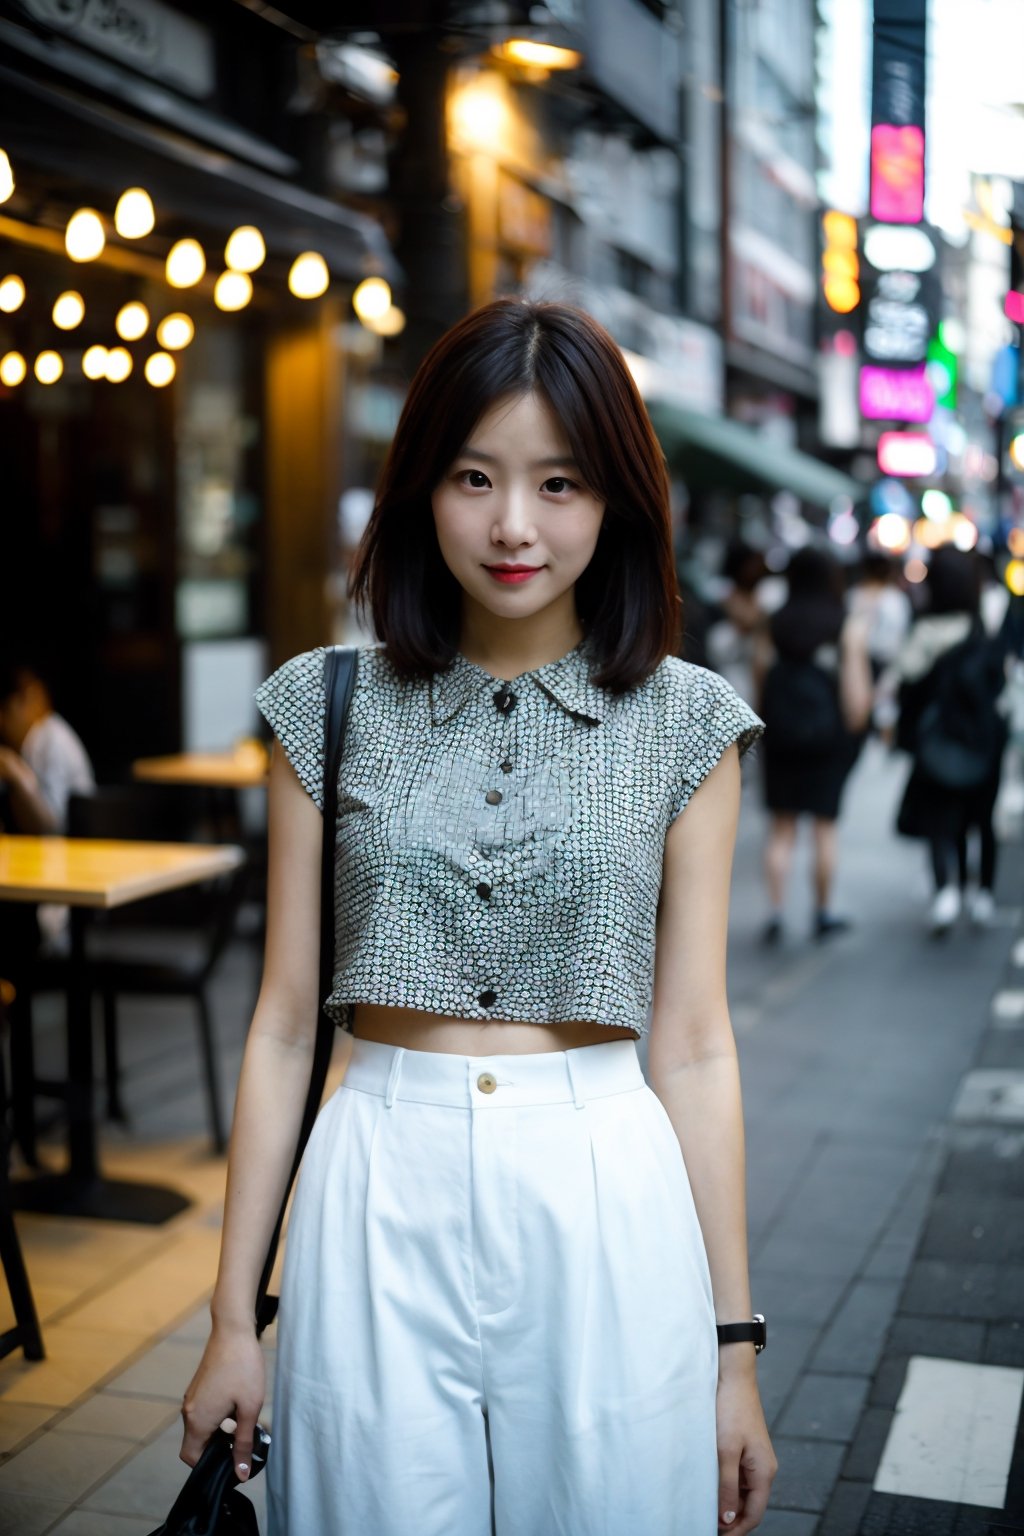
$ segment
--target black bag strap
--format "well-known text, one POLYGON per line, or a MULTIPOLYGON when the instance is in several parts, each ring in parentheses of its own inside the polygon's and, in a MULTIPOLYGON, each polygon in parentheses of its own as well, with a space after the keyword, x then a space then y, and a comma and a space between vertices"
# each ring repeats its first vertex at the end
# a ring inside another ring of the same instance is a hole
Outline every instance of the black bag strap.
POLYGON ((318 1018, 311 1077, 292 1166, 259 1283, 256 1302, 256 1329, 258 1338, 277 1313, 278 1297, 267 1294, 290 1193, 320 1104, 333 1049, 336 1025, 322 1009, 333 988, 335 923, 334 900, 335 833, 337 818, 337 789, 347 713, 355 683, 359 651, 353 647, 329 647, 326 652, 324 680, 325 694, 324 738, 323 831, 321 862, 320 956, 318 991, 318 1018))

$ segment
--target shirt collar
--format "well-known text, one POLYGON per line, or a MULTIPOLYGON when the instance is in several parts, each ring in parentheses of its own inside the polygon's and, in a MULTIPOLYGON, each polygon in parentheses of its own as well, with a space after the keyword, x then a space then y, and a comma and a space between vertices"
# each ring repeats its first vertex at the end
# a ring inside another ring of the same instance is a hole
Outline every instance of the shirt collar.
MULTIPOLYGON (((606 695, 590 678, 590 657, 585 639, 566 655, 533 671, 521 674, 508 685, 514 693, 520 694, 527 685, 537 686, 571 715, 578 716, 594 724, 600 723, 606 708, 606 695)), ((470 699, 485 692, 491 697, 502 685, 502 681, 487 673, 484 669, 457 652, 451 664, 430 678, 431 721, 435 725, 445 723, 456 715, 470 699)))

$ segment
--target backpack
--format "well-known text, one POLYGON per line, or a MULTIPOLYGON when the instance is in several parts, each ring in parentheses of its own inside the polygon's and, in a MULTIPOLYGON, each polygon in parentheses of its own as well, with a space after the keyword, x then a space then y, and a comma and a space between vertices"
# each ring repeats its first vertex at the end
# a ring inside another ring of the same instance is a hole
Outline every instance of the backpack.
POLYGON ((1004 731, 994 704, 1004 681, 999 653, 981 629, 975 629, 967 638, 940 658, 934 669, 935 691, 918 718, 914 747, 915 764, 924 775, 939 786, 956 792, 979 788, 995 771, 1002 751, 1004 731))
POLYGON ((764 683, 761 710, 771 747, 782 753, 812 757, 830 753, 843 741, 845 733, 836 680, 813 660, 779 657, 770 667, 764 683))

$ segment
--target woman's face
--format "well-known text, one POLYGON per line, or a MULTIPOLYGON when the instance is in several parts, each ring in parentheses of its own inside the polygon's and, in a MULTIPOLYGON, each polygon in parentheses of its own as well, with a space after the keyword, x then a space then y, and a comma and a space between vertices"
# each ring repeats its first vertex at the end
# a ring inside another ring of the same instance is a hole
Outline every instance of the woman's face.
POLYGON ((533 392, 501 401, 482 416, 434 492, 432 502, 437 537, 443 559, 470 602, 499 619, 532 618, 563 601, 573 602, 572 589, 594 555, 605 507, 584 485, 561 426, 543 399, 533 392))

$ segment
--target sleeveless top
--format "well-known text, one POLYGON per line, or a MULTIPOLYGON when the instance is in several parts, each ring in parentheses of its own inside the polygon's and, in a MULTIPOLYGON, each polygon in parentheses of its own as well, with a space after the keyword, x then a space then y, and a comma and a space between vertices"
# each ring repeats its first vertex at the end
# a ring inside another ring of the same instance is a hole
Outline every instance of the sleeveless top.
MULTIPOLYGON (((447 669, 423 680, 398 674, 381 647, 361 647, 340 772, 336 830, 334 983, 325 1011, 348 1030, 356 1002, 414 1009, 464 1019, 558 1023, 581 1019, 645 1034, 653 988, 655 929, 667 829, 732 742, 744 752, 764 729, 758 717, 720 676, 670 656, 634 690, 618 695, 592 684, 585 640, 565 657, 504 683, 458 653, 447 669)), ((324 651, 322 647, 291 658, 260 686, 254 697, 306 790, 323 810, 324 651)))

